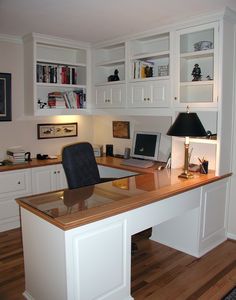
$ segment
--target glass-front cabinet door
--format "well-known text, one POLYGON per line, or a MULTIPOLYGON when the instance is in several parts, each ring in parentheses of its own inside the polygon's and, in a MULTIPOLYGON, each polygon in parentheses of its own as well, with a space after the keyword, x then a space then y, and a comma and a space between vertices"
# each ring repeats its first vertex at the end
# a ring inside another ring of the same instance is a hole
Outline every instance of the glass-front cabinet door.
POLYGON ((218 22, 187 28, 176 32, 176 77, 176 85, 174 99, 175 106, 186 107, 186 106, 195 107, 217 107, 217 89, 216 91, 218 76, 218 22))

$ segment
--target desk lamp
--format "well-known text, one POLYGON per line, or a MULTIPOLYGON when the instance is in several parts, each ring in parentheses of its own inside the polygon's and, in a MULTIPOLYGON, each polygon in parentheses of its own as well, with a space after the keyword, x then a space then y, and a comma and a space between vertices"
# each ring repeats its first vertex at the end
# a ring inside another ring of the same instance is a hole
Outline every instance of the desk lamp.
POLYGON ((167 132, 167 135, 172 136, 185 137, 185 142, 184 146, 185 150, 184 161, 184 169, 183 173, 180 174, 179 177, 188 179, 193 177, 193 174, 190 173, 188 169, 189 167, 189 137, 200 137, 205 136, 207 135, 205 130, 199 118, 196 113, 191 113, 189 112, 189 108, 187 106, 187 110, 188 111, 179 113, 179 114, 174 122, 167 132))

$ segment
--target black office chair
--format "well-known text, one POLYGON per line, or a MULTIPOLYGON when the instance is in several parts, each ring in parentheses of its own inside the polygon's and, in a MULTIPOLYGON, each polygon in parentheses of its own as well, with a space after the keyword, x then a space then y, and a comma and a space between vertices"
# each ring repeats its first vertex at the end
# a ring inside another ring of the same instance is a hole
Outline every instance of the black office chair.
POLYGON ((81 142, 79 143, 73 144, 65 146, 62 150, 62 163, 66 176, 69 189, 73 189, 77 188, 96 184, 107 181, 114 180, 114 178, 100 178, 99 172, 94 153, 93 149, 90 143, 86 142, 81 142))

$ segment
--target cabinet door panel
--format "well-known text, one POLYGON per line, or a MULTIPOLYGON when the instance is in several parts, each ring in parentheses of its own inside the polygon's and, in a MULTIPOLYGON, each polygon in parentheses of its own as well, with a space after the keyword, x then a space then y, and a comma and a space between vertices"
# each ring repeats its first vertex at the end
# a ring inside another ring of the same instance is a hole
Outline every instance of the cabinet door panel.
POLYGON ((152 101, 151 105, 155 106, 156 107, 168 107, 170 100, 170 84, 169 80, 162 80, 154 83, 152 87, 152 101))
POLYGON ((129 100, 129 106, 132 107, 168 107, 170 99, 170 83, 169 79, 165 80, 152 81, 142 82, 138 82, 130 84, 129 85, 128 89, 129 93, 128 102, 129 100))
POLYGON ((96 107, 104 107, 106 103, 107 93, 106 88, 102 87, 96 87, 95 92, 95 103, 96 107))
POLYGON ((63 189, 68 188, 67 180, 65 174, 64 170, 62 165, 58 165, 57 168, 56 173, 57 171, 57 184, 56 189, 63 189))
POLYGON ((125 85, 123 84, 114 84, 116 85, 106 86, 102 86, 96 87, 95 92, 95 106, 99 108, 114 108, 123 107, 125 100, 126 95, 125 94, 125 85))
POLYGON ((132 83, 134 84, 130 84, 128 88, 128 102, 129 106, 134 107, 144 107, 146 104, 144 100, 145 96, 147 93, 147 88, 145 84, 143 83, 132 83))
POLYGON ((111 87, 111 102, 112 107, 122 107, 125 102, 125 89, 124 85, 115 85, 111 87))
POLYGON ((52 191, 56 189, 56 170, 54 166, 49 166, 45 167, 41 167, 32 169, 32 190, 34 194, 42 193, 52 191))

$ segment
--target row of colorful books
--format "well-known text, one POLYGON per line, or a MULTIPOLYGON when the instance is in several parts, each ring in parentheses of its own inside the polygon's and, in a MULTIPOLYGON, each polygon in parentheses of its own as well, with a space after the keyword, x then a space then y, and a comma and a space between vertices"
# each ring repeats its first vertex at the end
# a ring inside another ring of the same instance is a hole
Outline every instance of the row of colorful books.
POLYGON ((25 150, 20 147, 13 147, 8 149, 7 149, 6 153, 7 155, 7 159, 10 163, 15 164, 21 163, 25 162, 25 150))
POLYGON ((70 84, 77 84, 77 80, 78 70, 74 67, 67 66, 53 65, 41 64, 37 64, 36 77, 38 83, 49 83, 70 84))
POLYGON ((57 91, 52 92, 48 94, 48 107, 51 108, 66 108, 71 109, 86 108, 86 90, 84 89, 75 89, 77 90, 63 92, 57 91))

